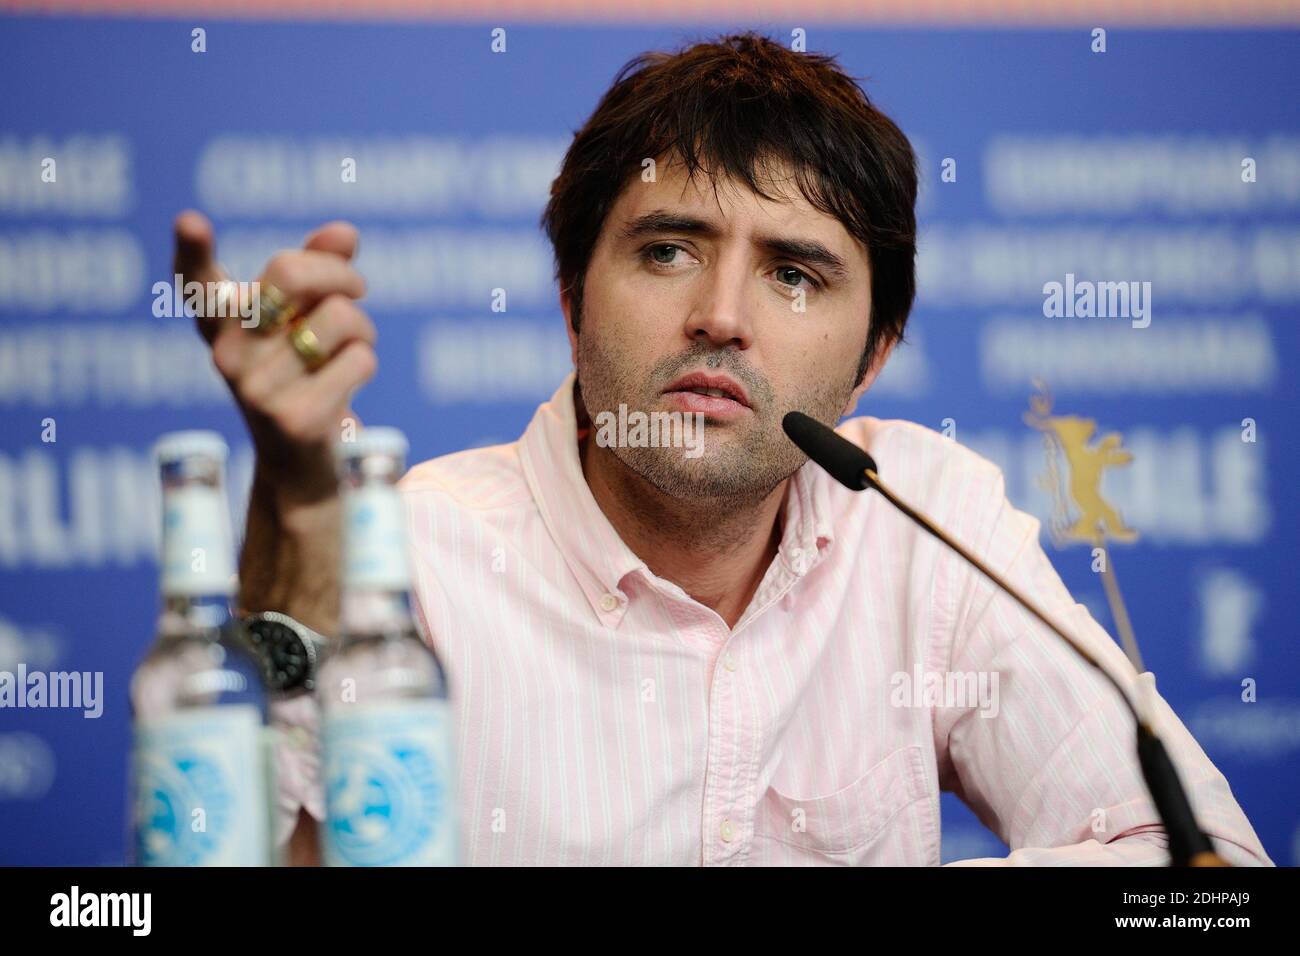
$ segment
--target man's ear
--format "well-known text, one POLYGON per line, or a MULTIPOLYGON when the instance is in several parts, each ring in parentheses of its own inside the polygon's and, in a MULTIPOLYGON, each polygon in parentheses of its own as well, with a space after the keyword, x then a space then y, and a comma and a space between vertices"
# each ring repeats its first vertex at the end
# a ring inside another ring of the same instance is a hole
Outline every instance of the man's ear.
POLYGON ((875 359, 865 372, 862 381, 853 391, 842 414, 842 418, 852 415, 862 395, 867 391, 877 378, 897 343, 897 339, 893 339, 879 349, 875 359))
POLYGON ((573 300, 570 293, 566 291, 561 294, 560 303, 565 320, 566 330, 571 346, 571 357, 574 368, 577 369, 577 335, 573 323, 573 300))

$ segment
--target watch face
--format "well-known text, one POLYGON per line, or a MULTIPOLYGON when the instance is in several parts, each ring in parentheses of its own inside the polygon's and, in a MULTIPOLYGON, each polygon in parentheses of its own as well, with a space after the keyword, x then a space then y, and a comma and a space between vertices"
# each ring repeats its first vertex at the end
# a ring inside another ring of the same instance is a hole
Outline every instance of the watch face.
POLYGON ((314 660, 314 649, 307 645, 293 628, 283 623, 265 619, 249 621, 247 627, 251 641, 258 650, 266 668, 269 683, 273 690, 283 691, 310 686, 314 660))

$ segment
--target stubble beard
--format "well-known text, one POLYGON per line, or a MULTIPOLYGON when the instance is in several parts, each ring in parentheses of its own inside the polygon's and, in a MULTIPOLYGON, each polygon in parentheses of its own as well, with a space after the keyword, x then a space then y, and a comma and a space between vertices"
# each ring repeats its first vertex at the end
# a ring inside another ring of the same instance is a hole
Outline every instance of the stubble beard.
POLYGON ((656 364, 647 374, 629 369, 583 322, 578 337, 578 380, 583 402, 592 419, 604 410, 616 414, 620 404, 647 413, 660 404, 658 389, 686 371, 707 367, 730 375, 745 386, 753 406, 752 414, 737 422, 724 423, 704 419, 702 455, 688 459, 685 447, 626 447, 615 444, 607 449, 621 464, 666 496, 682 501, 707 502, 724 511, 732 511, 759 503, 808 460, 786 437, 779 422, 787 410, 797 409, 833 426, 853 390, 850 382, 808 383, 788 408, 778 408, 770 386, 736 360, 737 353, 702 344, 656 364))

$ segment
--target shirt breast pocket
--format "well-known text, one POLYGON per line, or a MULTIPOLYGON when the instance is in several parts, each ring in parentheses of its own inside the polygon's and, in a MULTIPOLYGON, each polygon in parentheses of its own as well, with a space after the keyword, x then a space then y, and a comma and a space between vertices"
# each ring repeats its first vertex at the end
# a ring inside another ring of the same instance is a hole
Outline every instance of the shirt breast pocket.
POLYGON ((847 786, 825 796, 798 798, 770 788, 759 803, 755 832, 756 840, 771 841, 769 857, 772 864, 923 865, 938 863, 938 821, 929 792, 921 746, 913 745, 892 752, 847 786))

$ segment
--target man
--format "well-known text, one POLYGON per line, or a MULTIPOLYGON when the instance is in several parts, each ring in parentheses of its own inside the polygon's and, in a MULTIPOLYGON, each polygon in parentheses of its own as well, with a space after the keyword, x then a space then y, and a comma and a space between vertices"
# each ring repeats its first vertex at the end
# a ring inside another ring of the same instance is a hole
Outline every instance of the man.
MULTIPOLYGON (((834 483, 785 439, 779 423, 794 408, 831 425, 853 410, 901 338, 914 295, 916 164, 909 141, 828 58, 795 53, 751 33, 632 61, 572 142, 545 213, 576 370, 540 409, 519 442, 419 463, 403 479, 421 627, 447 667, 457 713, 462 848, 470 864, 938 864, 940 789, 954 790, 1012 849, 1010 863, 1164 864, 1167 841, 1136 768, 1133 723, 1110 687, 1040 625, 875 495, 854 495, 834 483), (701 415, 703 453, 615 440, 595 426, 621 410, 701 415)), ((335 222, 269 262, 260 280, 294 309, 313 337, 199 320, 249 425, 258 453, 241 574, 244 611, 278 610, 327 635, 335 631, 338 597, 338 500, 329 451, 354 391, 375 373, 374 327, 356 305, 365 283, 351 265, 357 232, 335 222)), ((998 469, 962 447, 912 423, 852 418, 839 431, 871 452, 894 487, 1063 620, 1135 695, 1140 680, 1108 637, 1068 595, 1038 544, 1038 523, 1007 503, 998 469)), ((1203 826, 1229 863, 1270 862, 1224 780, 1155 692, 1157 719, 1203 826)), ((311 740, 317 717, 305 698, 278 714, 301 743, 283 751, 282 834, 297 861, 313 860, 322 802, 311 740)), ((178 218, 178 272, 201 281, 217 278, 210 226, 190 212, 178 218)))

